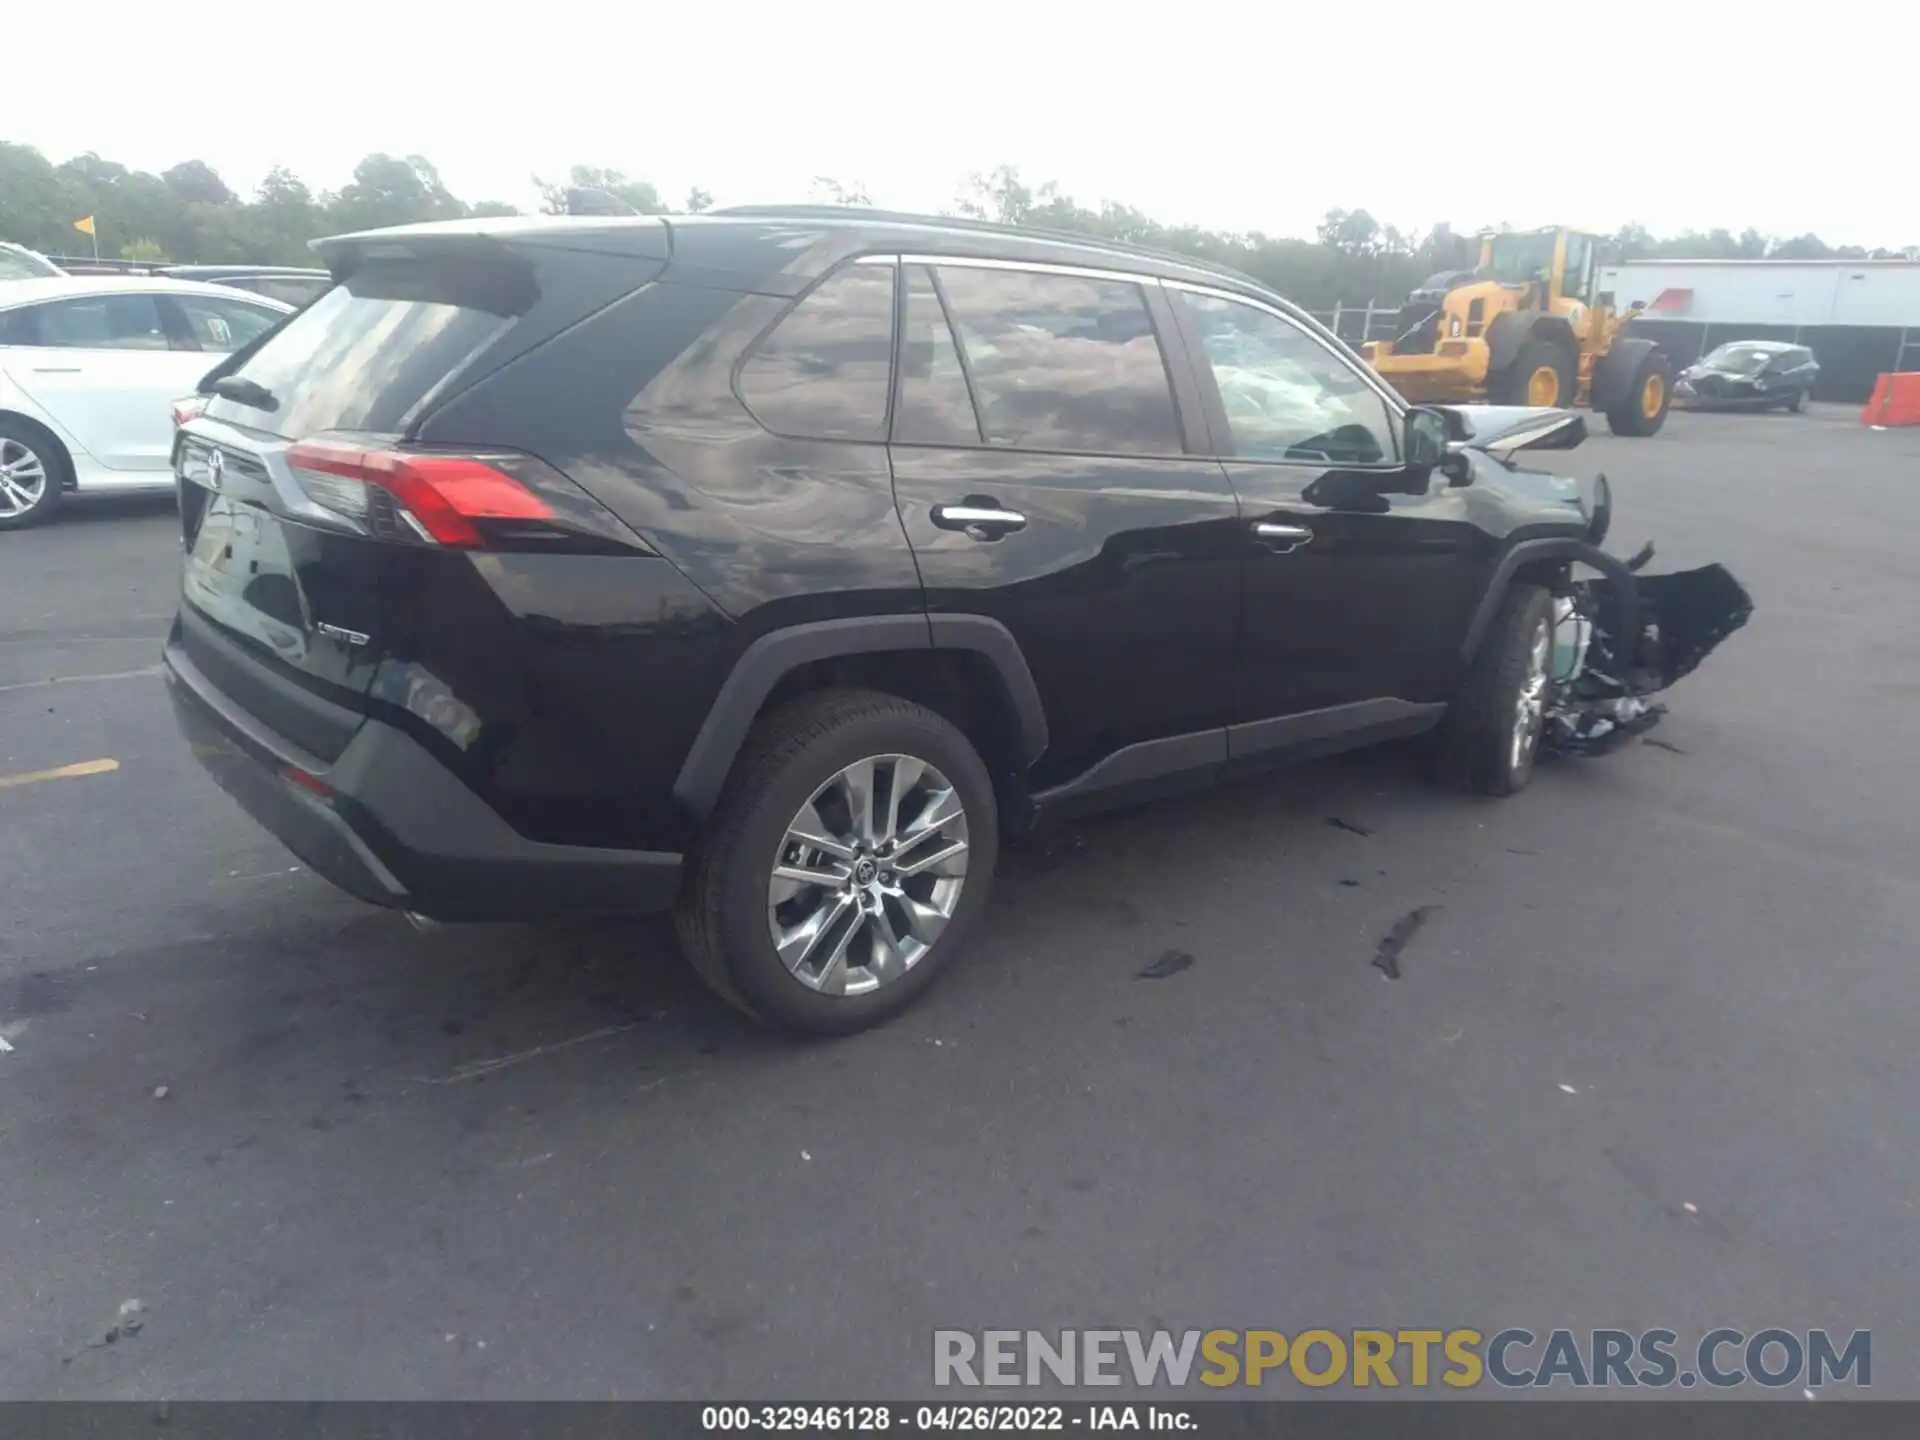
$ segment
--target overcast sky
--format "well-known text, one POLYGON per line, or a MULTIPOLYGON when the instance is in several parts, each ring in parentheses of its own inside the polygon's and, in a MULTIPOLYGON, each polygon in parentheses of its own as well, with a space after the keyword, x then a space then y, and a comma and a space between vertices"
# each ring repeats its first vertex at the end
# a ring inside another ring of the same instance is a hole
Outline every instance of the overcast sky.
POLYGON ((864 184, 876 203, 915 210, 948 206, 967 171, 1010 162, 1032 183, 1052 178, 1081 203, 1124 200, 1163 220, 1307 235, 1327 207, 1361 208, 1400 226, 1568 223, 1606 229, 1637 219, 1658 233, 1719 226, 1866 244, 1917 244, 1912 0, 1837 6, 1747 3, 1353 3, 1010 4, 995 0, 929 5, 698 3, 623 6, 610 0, 547 0, 523 6, 333 0, 318 5, 158 8, 149 3, 13 6, 0 137, 37 146, 56 162, 87 150, 151 171, 199 156, 246 194, 272 164, 288 165, 317 190, 340 186, 367 151, 426 155, 462 199, 535 204, 530 176, 593 163, 651 180, 676 204, 697 184, 725 203, 805 199, 816 174, 864 184))

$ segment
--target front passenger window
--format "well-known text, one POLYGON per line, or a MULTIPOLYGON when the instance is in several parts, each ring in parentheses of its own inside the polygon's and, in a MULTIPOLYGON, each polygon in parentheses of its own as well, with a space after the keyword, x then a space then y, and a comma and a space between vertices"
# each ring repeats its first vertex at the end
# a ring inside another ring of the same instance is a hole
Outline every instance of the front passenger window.
POLYGON ((1356 369, 1298 326, 1253 305, 1208 295, 1174 291, 1194 318, 1226 415, 1235 458, 1355 465, 1391 464, 1396 458, 1393 423, 1386 402, 1356 369))

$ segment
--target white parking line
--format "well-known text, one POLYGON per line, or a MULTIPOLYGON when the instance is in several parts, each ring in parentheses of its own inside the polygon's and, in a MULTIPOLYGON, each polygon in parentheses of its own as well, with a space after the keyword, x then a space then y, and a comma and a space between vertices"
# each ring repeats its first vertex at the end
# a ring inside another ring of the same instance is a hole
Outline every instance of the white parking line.
POLYGON ((148 677, 160 674, 162 669, 159 664, 128 671, 53 677, 44 679, 0 685, 0 694, 72 683, 103 681, 148 677))

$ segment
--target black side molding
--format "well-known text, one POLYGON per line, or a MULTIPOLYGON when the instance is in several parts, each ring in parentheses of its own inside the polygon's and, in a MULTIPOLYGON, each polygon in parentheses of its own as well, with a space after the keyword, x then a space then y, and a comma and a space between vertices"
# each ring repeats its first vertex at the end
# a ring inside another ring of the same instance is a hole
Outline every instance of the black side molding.
POLYGON ((788 627, 761 636, 742 654, 714 700, 674 783, 673 795, 695 818, 704 819, 716 804, 734 760, 766 696, 795 667, 823 659, 894 650, 968 650, 982 654, 995 668, 1011 703, 1028 765, 1044 751, 1048 739, 1044 712, 1029 668, 1012 634, 996 621, 980 616, 901 614, 840 619, 788 627))
POLYGON ((1272 757, 1294 762, 1399 737, 1417 734, 1440 723, 1447 707, 1442 703, 1411 702, 1394 696, 1376 698, 1230 726, 1227 733, 1230 760, 1240 762, 1272 757))
POLYGON ((1031 766, 1044 753, 1050 738, 1043 705, 1033 678, 1015 637, 999 622, 979 615, 933 614, 928 617, 935 649, 972 651, 983 655, 994 667, 1005 687, 1015 716, 1027 765, 1031 766))
POLYGON ((1036 821, 1047 824, 1067 816, 1155 799, 1214 784, 1228 758, 1228 732, 1224 727, 1137 742, 1111 753, 1083 773, 1031 797, 1036 821))

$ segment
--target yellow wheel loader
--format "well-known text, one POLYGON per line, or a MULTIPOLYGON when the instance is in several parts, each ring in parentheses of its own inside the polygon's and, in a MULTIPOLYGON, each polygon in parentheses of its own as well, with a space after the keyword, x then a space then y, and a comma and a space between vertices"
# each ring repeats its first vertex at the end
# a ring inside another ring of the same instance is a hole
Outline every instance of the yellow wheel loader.
POLYGON ((1382 377, 1413 403, 1488 402, 1507 405, 1594 409, 1605 414, 1615 434, 1645 436, 1657 433, 1666 418, 1672 390, 1672 364, 1652 340, 1630 334, 1631 315, 1617 314, 1611 293, 1593 293, 1600 237, 1559 229, 1484 235, 1477 270, 1438 275, 1416 290, 1399 315, 1395 340, 1366 342, 1361 353, 1382 377))

